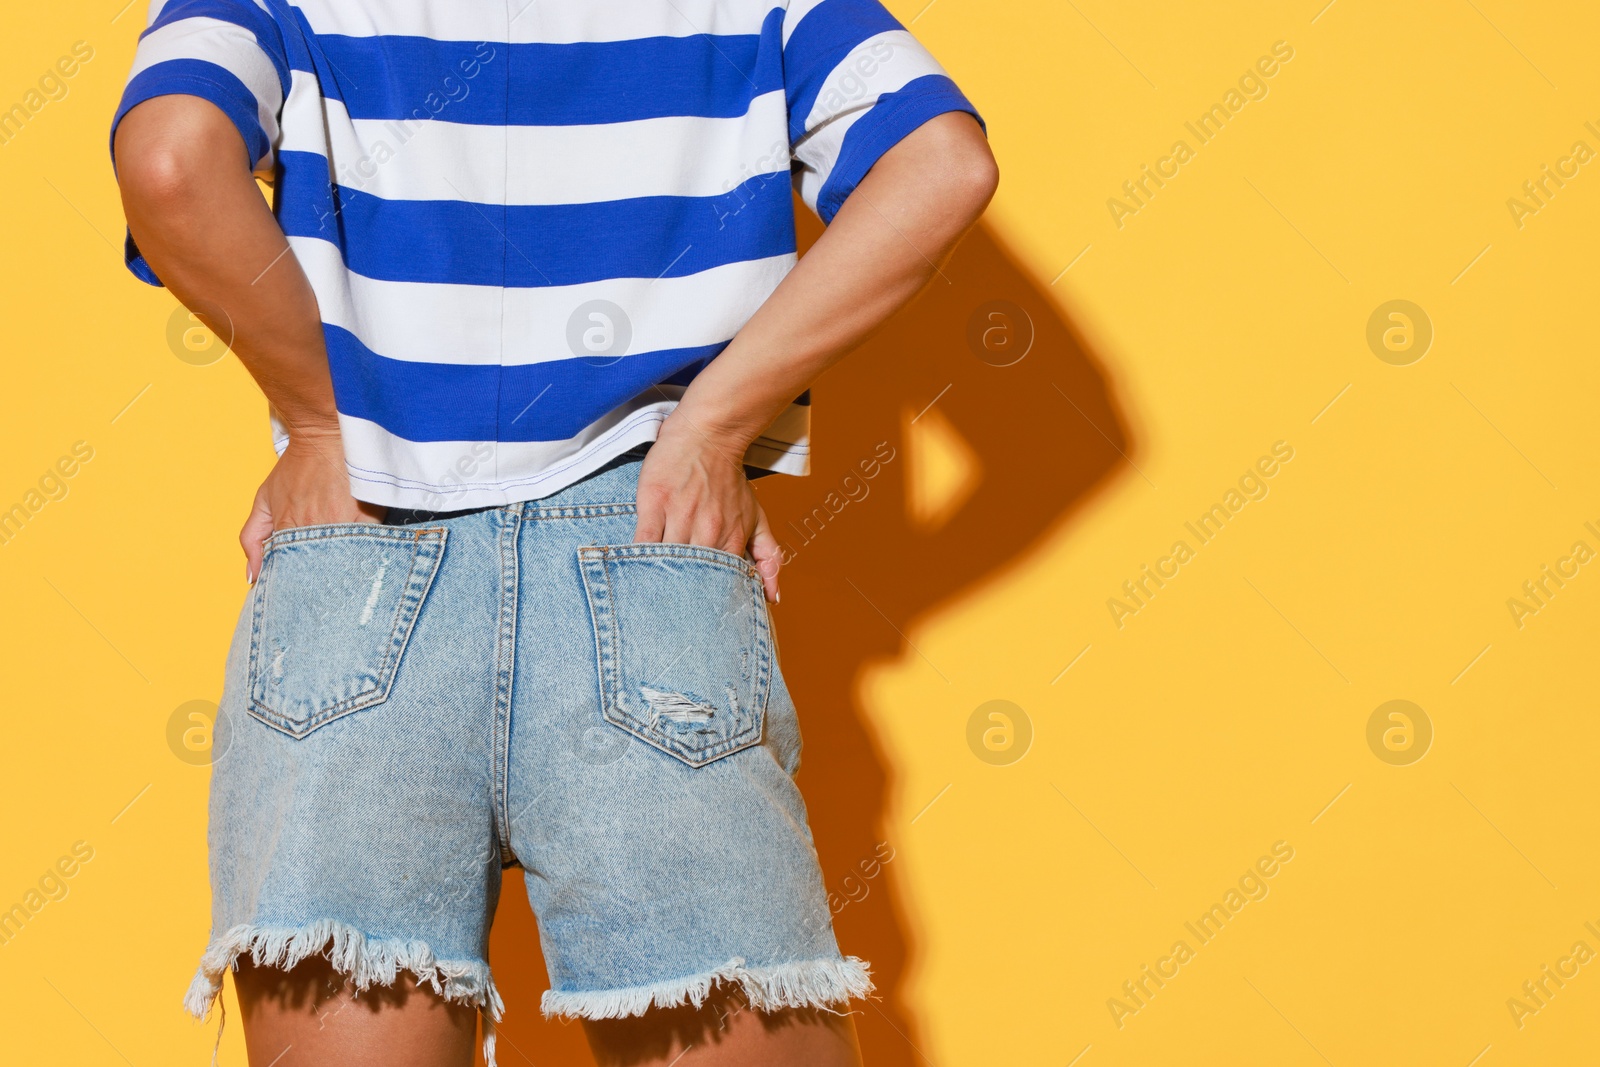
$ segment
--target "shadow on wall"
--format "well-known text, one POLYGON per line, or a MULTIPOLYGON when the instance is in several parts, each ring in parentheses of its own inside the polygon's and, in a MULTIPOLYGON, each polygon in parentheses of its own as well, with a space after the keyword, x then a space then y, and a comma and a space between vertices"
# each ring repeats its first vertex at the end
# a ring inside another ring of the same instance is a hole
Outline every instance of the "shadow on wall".
MULTIPOLYGON (((801 777, 843 952, 871 961, 878 998, 856 1008, 864 1056, 869 1067, 926 1067, 921 1022, 903 987, 920 935, 915 917, 902 910, 895 862, 874 863, 899 845, 886 834, 885 817, 898 769, 895 753, 884 749, 858 696, 859 677, 876 661, 919 656, 902 637, 933 611, 995 579, 1103 488, 1135 449, 1094 354, 1045 289, 1025 273, 986 223, 970 234, 938 279, 865 345, 827 373, 814 388, 812 476, 805 478, 768 477, 757 484, 776 533, 792 552, 782 577, 784 603, 775 610, 785 676, 800 712, 805 744, 801 777)), ((509 872, 491 938, 491 958, 509 1013, 499 1032, 499 1060, 505 1067, 591 1065, 581 1026, 543 1020, 537 1003, 548 982, 519 872, 509 872)), ((970 708, 937 707, 926 714, 941 729, 963 729, 970 708)), ((820 222, 799 210, 802 249, 820 236, 820 222)))

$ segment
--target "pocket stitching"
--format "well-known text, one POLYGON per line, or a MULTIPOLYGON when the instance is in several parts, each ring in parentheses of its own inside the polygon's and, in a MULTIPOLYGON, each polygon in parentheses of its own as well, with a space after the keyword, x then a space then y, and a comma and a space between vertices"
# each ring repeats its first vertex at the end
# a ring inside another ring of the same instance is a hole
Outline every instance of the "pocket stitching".
MULTIPOLYGON (((255 692, 258 678, 262 622, 270 589, 265 582, 267 562, 264 557, 262 575, 258 580, 258 595, 254 606, 246 691, 247 711, 261 723, 299 740, 338 718, 385 702, 424 601, 441 566, 448 530, 442 527, 426 527, 396 535, 356 530, 307 536, 279 542, 278 547, 296 542, 355 536, 375 536, 378 541, 412 542, 413 551, 406 579, 374 687, 338 702, 298 723, 260 701, 255 692), (427 574, 413 596, 411 589, 416 580, 419 565, 430 564, 427 574), (409 613, 409 619, 403 637, 398 632, 409 613), (429 547, 434 551, 425 554, 424 549, 429 547)), ((359 526, 378 524, 349 524, 359 526)))
POLYGON ((748 577, 761 578, 753 562, 741 555, 707 546, 680 544, 672 542, 638 542, 625 545, 581 546, 577 551, 586 558, 597 557, 603 558, 634 559, 657 557, 689 559, 713 563, 736 571, 748 577), (701 555, 708 552, 714 555, 701 555))

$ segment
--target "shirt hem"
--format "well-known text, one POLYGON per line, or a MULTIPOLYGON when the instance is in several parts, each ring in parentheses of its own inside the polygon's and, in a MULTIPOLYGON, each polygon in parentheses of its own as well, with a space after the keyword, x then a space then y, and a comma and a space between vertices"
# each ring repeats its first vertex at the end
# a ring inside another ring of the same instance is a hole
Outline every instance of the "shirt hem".
MULTIPOLYGON (((520 477, 510 476, 490 485, 433 485, 347 465, 353 495, 359 500, 383 506, 421 510, 446 511, 517 504, 551 495, 588 477, 631 448, 654 441, 665 415, 641 421, 556 469, 520 477)), ((746 450, 744 464, 767 472, 803 476, 810 474, 810 459, 803 443, 759 439, 746 450)))

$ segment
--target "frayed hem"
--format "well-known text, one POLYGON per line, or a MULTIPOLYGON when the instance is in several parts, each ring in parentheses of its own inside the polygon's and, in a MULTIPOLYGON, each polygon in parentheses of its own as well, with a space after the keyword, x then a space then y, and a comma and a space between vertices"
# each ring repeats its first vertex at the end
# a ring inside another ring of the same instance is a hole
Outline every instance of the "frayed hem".
POLYGON ((325 956, 357 994, 375 985, 391 986, 401 970, 413 974, 419 986, 426 986, 447 1001, 471 1005, 482 1014, 484 1023, 484 1050, 487 1067, 495 1067, 495 1024, 503 1017, 504 1007, 486 962, 439 960, 425 941, 369 938, 352 926, 331 920, 320 920, 299 928, 238 925, 212 940, 184 999, 184 1010, 203 1022, 222 989, 224 972, 235 969, 240 956, 248 954, 253 964, 288 970, 310 957, 325 956))
POLYGON ((638 1016, 653 1008, 671 1008, 687 1004, 699 1008, 717 985, 738 987, 753 1010, 768 1012, 786 1008, 825 1008, 869 995, 874 989, 868 964, 856 957, 797 962, 750 968, 741 957, 704 974, 618 990, 583 992, 545 991, 540 1005, 545 1016, 601 1020, 638 1016))

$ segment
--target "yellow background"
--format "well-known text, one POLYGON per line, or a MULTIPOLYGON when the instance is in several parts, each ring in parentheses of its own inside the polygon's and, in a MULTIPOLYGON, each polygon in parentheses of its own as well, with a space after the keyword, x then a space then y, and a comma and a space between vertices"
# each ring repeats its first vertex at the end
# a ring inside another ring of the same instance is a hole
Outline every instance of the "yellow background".
MULTIPOLYGON (((884 1063, 975 1064, 1565 1065, 1593 1062, 1600 1033, 1600 963, 1591 962, 1519 1028, 1505 1002, 1600 926, 1594 640, 1600 620, 1600 566, 1589 564, 1519 629, 1506 602, 1581 539, 1600 550, 1600 475, 1594 462, 1596 237, 1600 234, 1600 162, 1591 162, 1520 229, 1505 202, 1600 125, 1600 11, 1579 3, 1213 4, 919 0, 891 3, 983 109, 1004 174, 984 238, 1008 247, 1055 309, 1087 338, 1125 427, 1101 481, 1004 566, 912 618, 886 618, 900 650, 861 669, 856 690, 889 788, 879 835, 895 847, 881 884, 906 932, 902 1035, 873 1036, 884 1063), (1119 630, 1106 605, 1280 439, 1296 450, 1269 488, 1119 630), (1105 203, 1159 156, 1277 40, 1295 51, 1254 100, 1119 229, 1105 203), (1392 299, 1415 301, 1433 322, 1432 349, 1409 367, 1381 362, 1365 342, 1369 315, 1392 299), (1396 767, 1367 746, 1368 717, 1391 698, 1420 705, 1435 731, 1424 759, 1396 767), (968 716, 994 698, 1020 706, 1034 735, 1020 761, 988 765, 968 746, 968 716), (1207 946, 1184 930, 1280 840, 1295 854, 1207 946), (1106 1003, 1182 938, 1196 956, 1120 1029, 1106 1003)), ((167 346, 171 297, 128 276, 104 138, 145 8, 109 0, 10 7, 0 41, 0 106, 10 105, 79 39, 96 55, 0 154, 6 387, 0 390, 0 508, 11 506, 80 439, 95 455, 0 553, 5 721, 0 908, 19 900, 77 840, 95 854, 0 953, 0 1006, 6 1062, 205 1063, 214 1034, 178 1009, 207 929, 203 769, 173 757, 166 724, 181 703, 218 696, 221 660, 245 584, 235 531, 270 457, 262 403, 235 358, 193 367, 167 346)), ((932 416, 900 431, 911 490, 861 508, 922 508, 1004 468, 1049 468, 1059 455, 986 451, 960 417, 932 416)), ((1083 417, 1064 401, 1055 416, 1080 444, 1083 417)), ((228 1026, 221 1063, 244 1063, 237 1026, 228 1026)), ((915 415, 933 393, 893 398, 915 415)), ((789 627, 784 647, 816 638, 789 627)))

